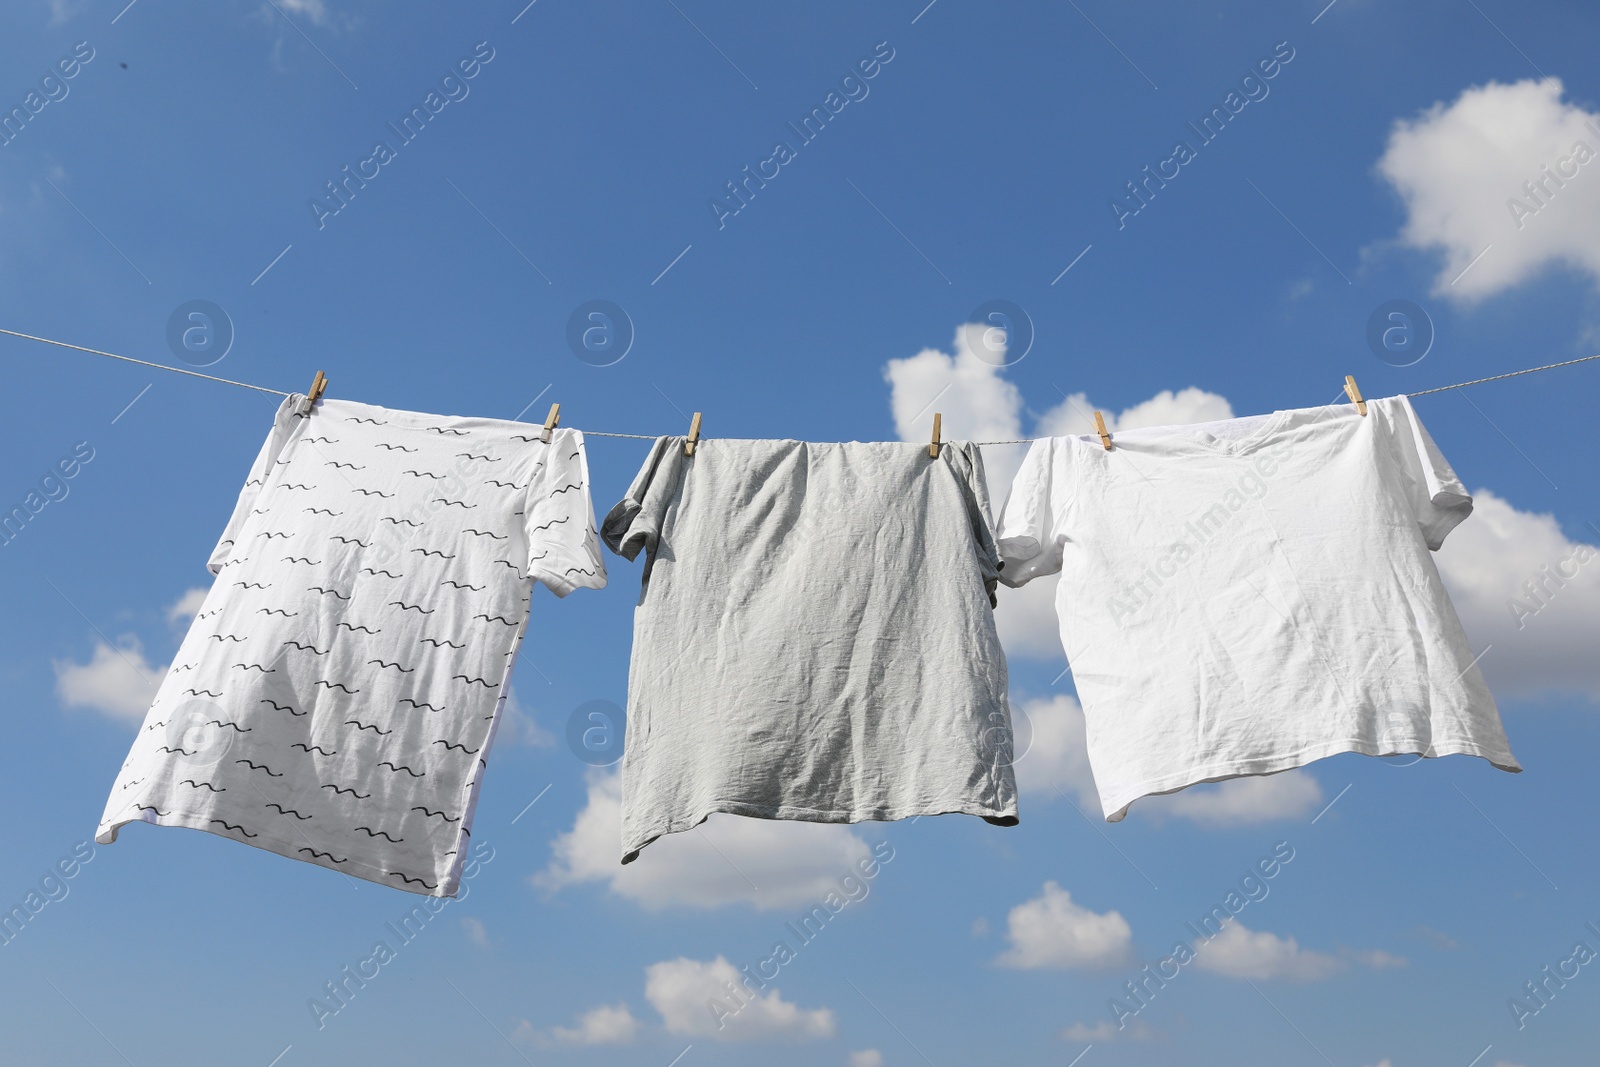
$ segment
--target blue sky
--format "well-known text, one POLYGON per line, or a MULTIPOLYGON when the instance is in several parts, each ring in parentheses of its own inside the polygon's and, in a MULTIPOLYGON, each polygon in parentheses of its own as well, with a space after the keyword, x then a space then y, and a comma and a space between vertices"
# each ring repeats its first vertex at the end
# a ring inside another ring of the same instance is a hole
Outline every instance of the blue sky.
MULTIPOLYGON (((566 426, 644 434, 683 432, 698 409, 707 436, 922 440, 937 409, 949 438, 1080 431, 1076 409, 1102 408, 1119 427, 1332 403, 1347 373, 1379 397, 1592 354, 1600 337, 1600 167, 1573 147, 1600 148, 1594 12, 1574 3, 1225 3, 1152 12, 1097 1, 980 7, 955 0, 776 10, 700 0, 428 6, 330 0, 164 5, 151 0, 27 0, 0 15, 0 115, 22 107, 0 146, 0 326, 182 367, 217 357, 170 346, 168 319, 194 299, 222 308, 233 343, 208 372, 292 391, 325 369, 331 395, 404 409, 537 420, 558 399, 566 426), (593 299, 620 307, 634 337, 623 359, 580 359, 567 341, 569 318, 593 299), (998 299, 1024 310, 1035 339, 1001 369, 975 356, 977 310, 998 299), (1421 361, 1368 345, 1368 319, 1392 300, 1420 307, 1433 341, 1421 361), (446 99, 408 143, 389 129, 433 92, 446 99), (1183 139, 1191 152, 1137 203, 1125 186, 1162 167, 1183 139), (391 147, 342 204, 324 186, 391 147), (817 108, 838 112, 807 141, 789 126, 817 108), (765 165, 769 178, 740 204, 726 186, 765 165), (1190 128, 1217 107, 1229 118, 1207 143, 1190 128), (441 81, 477 50, 473 77, 441 81)), ((1242 1062, 1549 1067, 1590 1062, 1600 971, 1573 954, 1599 945, 1600 873, 1593 851, 1600 572, 1583 547, 1600 541, 1593 412, 1597 363, 1419 399, 1418 410, 1480 505, 1438 557, 1526 773, 1510 776, 1463 756, 1417 765, 1343 755, 1291 774, 1144 802, 1116 826, 1099 822, 1081 748, 1082 723, 1041 584, 1001 601, 1014 707, 1029 736, 1019 828, 953 817, 845 829, 714 818, 703 833, 657 844, 626 874, 612 867, 616 777, 568 751, 567 718, 586 700, 622 702, 639 567, 608 556, 609 588, 536 600, 516 685, 518 708, 485 784, 475 829, 495 858, 342 1006, 324 994, 420 899, 197 833, 134 826, 73 870, 0 954, 7 1061, 34 1064, 624 1063, 1221 1065, 1242 1062), (755 964, 874 847, 889 860, 725 1032, 709 1028, 703 995, 733 968, 755 964), (1275 850, 1291 853, 1213 946, 1118 1030, 1107 1003, 1275 850), (1568 960, 1566 984, 1540 1006, 1523 985, 1568 960), (1523 590, 1549 566, 1577 575, 1536 603, 1523 590)), ((277 398, 3 337, 11 401, 0 462, 0 505, 21 504, 61 458, 93 454, 0 553, 0 654, 10 726, 0 797, 16 816, 0 866, 0 905, 20 904, 91 834, 152 686, 181 638, 208 555, 271 420, 277 398)), ((645 454, 645 441, 589 439, 597 508, 618 499, 645 454)), ((998 505, 1016 450, 989 450, 998 505)))

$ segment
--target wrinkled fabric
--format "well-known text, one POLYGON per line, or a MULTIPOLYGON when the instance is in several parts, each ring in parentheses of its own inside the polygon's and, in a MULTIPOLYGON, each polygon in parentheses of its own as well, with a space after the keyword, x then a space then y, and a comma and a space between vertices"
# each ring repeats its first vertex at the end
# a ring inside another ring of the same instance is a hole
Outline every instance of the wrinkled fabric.
POLYGON ((1476 755, 1507 771, 1518 771, 1491 695, 1429 553, 1471 512, 1471 498, 1403 396, 1367 402, 1368 416, 1346 404, 1196 425, 1117 432, 1109 452, 1096 437, 1047 438, 1034 442, 1012 485, 998 528, 1006 584, 1060 571, 1056 603, 1063 642, 1083 707, 1089 759, 1107 821, 1121 820, 1132 801, 1197 783, 1288 770, 1336 753, 1476 755))
POLYGON ((630 489, 601 526, 606 544, 628 559, 647 553, 630 666, 622 803, 623 863, 661 835, 691 829, 714 812, 812 822, 854 822, 960 812, 1008 825, 1017 821, 1006 669, 994 626, 990 595, 999 572, 980 454, 971 444, 945 444, 933 459, 925 445, 890 443, 819 444, 794 441, 705 440, 686 458, 681 436, 658 439, 630 489))
POLYGON ((606 582, 594 526, 582 434, 559 429, 545 445, 537 427, 508 421, 426 415, 327 399, 307 415, 304 396, 291 396, 281 408, 208 566, 216 577, 162 684, 113 789, 95 839, 109 844, 129 821, 192 827, 413 893, 452 897, 458 885, 479 787, 528 614, 534 580, 560 595, 606 582))

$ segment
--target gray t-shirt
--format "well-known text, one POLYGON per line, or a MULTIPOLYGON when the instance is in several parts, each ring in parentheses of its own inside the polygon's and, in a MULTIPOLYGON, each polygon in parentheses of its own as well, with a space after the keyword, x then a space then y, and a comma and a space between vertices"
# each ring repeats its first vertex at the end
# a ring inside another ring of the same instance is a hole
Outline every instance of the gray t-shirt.
POLYGON ((813 822, 855 822, 947 813, 975 814, 1001 826, 1017 823, 1006 666, 990 609, 1000 564, 992 531, 981 456, 973 444, 947 443, 933 459, 926 445, 894 443, 812 443, 789 440, 705 440, 686 458, 681 437, 658 438, 629 491, 603 522, 602 538, 628 560, 648 552, 631 660, 622 809, 623 864, 661 835, 692 829, 714 812, 813 822))

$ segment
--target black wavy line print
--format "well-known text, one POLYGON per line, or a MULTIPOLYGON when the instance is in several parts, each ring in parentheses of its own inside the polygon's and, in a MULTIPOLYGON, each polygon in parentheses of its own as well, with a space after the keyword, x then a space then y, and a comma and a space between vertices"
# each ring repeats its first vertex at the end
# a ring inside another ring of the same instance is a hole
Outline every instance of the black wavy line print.
POLYGON ((464 436, 468 436, 467 431, 429 426, 424 428, 427 432, 434 432, 443 435, 464 436))
POLYGON ((151 805, 137 805, 135 810, 143 811, 147 810, 156 812, 160 816, 164 817, 170 814, 170 812, 162 812, 157 806, 151 805))
POLYGON ((296 711, 292 705, 284 704, 280 705, 276 701, 269 698, 263 698, 257 702, 270 704, 278 711, 288 710, 292 715, 297 717, 307 715, 308 711, 296 711))
POLYGON ((459 506, 465 509, 474 509, 479 506, 475 504, 470 504, 460 501, 455 501, 444 498, 433 498, 434 501, 443 503, 446 507, 453 506, 459 506))
POLYGON ((491 479, 483 483, 503 488, 510 488, 518 490, 522 490, 528 487, 524 485, 518 485, 513 482, 508 482, 491 479))
POLYGON ((214 634, 209 636, 209 639, 214 639, 220 641, 227 641, 237 643, 243 642, 247 638, 233 635, 214 634))
POLYGON ((297 483, 284 483, 275 488, 282 490, 300 490, 304 491, 315 490, 315 486, 297 483))
POLYGON ((363 423, 378 425, 387 425, 388 422, 368 417, 346 417, 343 421, 351 422, 360 424, 363 423))
POLYGON ((360 794, 352 787, 342 787, 335 784, 323 784, 320 788, 327 788, 335 790, 336 795, 347 793, 359 799, 366 799, 370 798, 371 794, 360 794))
POLYGON ((350 695, 358 694, 362 690, 351 689, 342 683, 337 683, 326 680, 320 680, 315 683, 315 686, 322 686, 330 689, 337 688, 350 695))
POLYGON ((198 782, 192 779, 188 779, 178 783, 192 786, 196 788, 204 787, 215 793, 218 792, 227 791, 226 788, 219 788, 208 782, 198 782))
POLYGON ((432 817, 437 816, 447 823, 457 823, 461 821, 459 817, 452 818, 445 815, 442 809, 435 811, 422 806, 414 806, 409 811, 423 811, 426 817, 432 817))
POLYGON ((425 708, 433 712, 441 712, 446 709, 443 707, 438 707, 426 702, 420 702, 412 698, 401 698, 398 703, 410 703, 414 708, 419 709, 425 708))
POLYGON ((306 650, 312 651, 315 655, 328 655, 330 650, 319 650, 310 644, 292 640, 283 642, 283 646, 291 646, 303 651, 306 650))
POLYGON ((233 586, 237 587, 259 589, 270 588, 270 583, 235 582, 233 586))
POLYGON ((230 666, 233 668, 241 668, 246 670, 253 669, 259 670, 263 673, 276 673, 276 668, 268 668, 259 664, 251 664, 237 663, 230 666))
POLYGON ((506 540, 509 538, 505 535, 499 535, 489 531, 485 531, 474 528, 466 528, 463 532, 469 534, 483 536, 487 536, 497 540, 506 540))
POLYGON ((315 437, 310 437, 302 439, 305 443, 327 443, 329 444, 338 443, 337 439, 329 438, 325 436, 319 436, 315 437))
POLYGON ((558 524, 562 524, 570 520, 570 516, 554 520, 540 526, 534 528, 534 532, 547 529, 552 526, 558 524))
POLYGON ((524 435, 514 435, 512 439, 515 440, 527 442, 533 442, 542 440, 540 437, 524 435))
POLYGON ((408 766, 398 765, 390 761, 383 761, 376 766, 381 767, 388 767, 397 773, 403 771, 413 777, 422 777, 426 775, 426 772, 417 772, 408 766))
POLYGON ((463 674, 452 676, 452 680, 459 679, 463 680, 468 684, 479 684, 488 689, 499 688, 499 683, 492 684, 481 678, 470 678, 463 674))
POLYGON ((401 445, 396 445, 385 443, 379 443, 377 447, 392 451, 397 450, 407 453, 413 453, 419 450, 401 445))
POLYGON ((327 750, 318 745, 309 745, 303 743, 296 743, 290 747, 306 751, 309 755, 312 751, 325 756, 337 755, 337 750, 327 750))
POLYGON ((221 728, 227 727, 232 728, 237 732, 252 732, 254 728, 247 728, 241 727, 233 722, 224 722, 219 719, 208 720, 207 725, 215 725, 221 728))
POLYGON ((446 476, 441 474, 437 474, 432 472, 423 472, 412 469, 409 469, 401 473, 418 477, 425 477, 437 480, 443 480, 446 476))
POLYGON ((320 565, 322 561, 312 561, 307 557, 286 557, 281 561, 288 562, 295 562, 304 563, 310 565, 320 565))
POLYGON ((392 499, 395 494, 387 494, 380 491, 357 488, 355 491, 367 496, 377 496, 383 499, 392 499))
POLYGON ((498 462, 495 458, 487 454, 475 454, 468 452, 456 453, 454 457, 461 457, 473 459, 479 459, 492 462, 498 462))
POLYGON ((496 560, 495 563, 506 565, 516 573, 519 578, 524 576, 520 568, 514 563, 508 560, 496 560))
POLYGON ((385 606, 392 606, 396 605, 401 606, 403 611, 410 610, 416 610, 423 615, 432 615, 436 609, 424 609, 420 605, 406 604, 399 600, 390 602, 385 606))
POLYGON ((270 615, 282 615, 286 617, 297 617, 298 612, 289 612, 284 609, 271 609, 263 608, 258 610, 257 613, 262 613, 270 615))
POLYGON ((264 770, 270 777, 282 777, 284 773, 271 771, 269 766, 264 764, 258 764, 248 759, 239 759, 234 763, 247 765, 251 770, 264 770))
POLYGON ((220 819, 211 819, 208 824, 217 824, 222 826, 226 829, 237 832, 251 839, 260 835, 249 831, 243 828, 241 824, 232 824, 220 819))
POLYGON ((336 468, 347 468, 355 470, 363 470, 367 467, 360 465, 356 465, 350 462, 329 461, 325 461, 325 465, 336 468))
MULTIPOLYGON (((473 591, 482 591, 486 586, 476 586, 451 580, 447 580, 439 584, 453 586, 458 589, 465 589, 473 591)), ((459 648, 464 646, 455 646, 459 648)))
POLYGON ((297 853, 309 853, 313 859, 321 857, 325 857, 335 864, 342 864, 348 862, 348 858, 339 858, 334 856, 331 852, 323 851, 319 851, 312 848, 304 847, 297 849, 297 853))
POLYGON ((582 483, 570 483, 561 488, 552 492, 547 499, 573 489, 582 489, 582 483))
POLYGON ((315 591, 323 595, 331 594, 342 600, 349 600, 350 596, 340 593, 335 589, 323 587, 308 587, 307 591, 315 591))
POLYGON ((314 514, 325 514, 331 517, 337 517, 342 516, 343 512, 335 512, 330 509, 324 508, 305 508, 303 512, 314 514))
POLYGON ((294 535, 280 532, 272 532, 268 531, 257 535, 258 537, 270 539, 286 539, 294 535))
POLYGON ((354 543, 362 548, 371 548, 371 542, 364 542, 357 538, 347 537, 339 535, 334 535, 331 539, 346 544, 354 543))
POLYGON ((452 743, 445 740, 437 740, 432 743, 438 745, 444 745, 448 751, 458 750, 469 755, 475 755, 478 750, 474 749, 467 749, 463 743, 452 743))
POLYGON ((391 877, 399 877, 408 884, 414 882, 418 883, 431 890, 437 887, 437 883, 430 883, 421 878, 412 878, 399 872, 389 872, 391 877))
POLYGON ((446 554, 440 550, 432 550, 419 548, 415 548, 409 551, 416 553, 420 553, 425 556, 436 555, 447 560, 455 559, 457 557, 452 554, 446 554))
POLYGON ((185 695, 204 696, 214 698, 220 698, 223 694, 219 692, 214 692, 207 689, 202 689, 191 688, 184 690, 185 695))
POLYGON ((159 752, 165 752, 171 754, 179 754, 189 756, 195 755, 198 750, 185 750, 180 747, 175 748, 165 745, 161 745, 157 750, 159 752))
POLYGON ((385 831, 375 831, 368 827, 362 826, 357 826, 354 830, 368 833, 369 837, 383 836, 389 841, 393 843, 401 843, 404 839, 393 837, 385 831))
POLYGON ((292 816, 302 821, 309 820, 315 816, 302 814, 294 809, 287 809, 276 803, 267 803, 264 807, 277 809, 280 814, 292 816))
POLYGON ((479 613, 473 616, 474 619, 483 619, 487 621, 499 622, 511 626, 516 626, 520 624, 517 621, 500 616, 490 616, 484 613, 479 613))
POLYGON ((381 521, 388 522, 395 525, 405 525, 411 528, 419 528, 425 523, 417 522, 412 520, 389 517, 383 517, 381 521))

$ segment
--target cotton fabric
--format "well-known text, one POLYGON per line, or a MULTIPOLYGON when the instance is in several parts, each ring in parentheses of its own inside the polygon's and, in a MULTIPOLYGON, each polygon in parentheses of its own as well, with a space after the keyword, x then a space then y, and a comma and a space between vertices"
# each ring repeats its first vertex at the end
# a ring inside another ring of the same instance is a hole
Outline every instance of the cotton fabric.
POLYGON ((613 508, 601 528, 606 544, 628 559, 647 553, 630 669, 622 793, 623 864, 660 835, 691 829, 715 811, 768 819, 849 823, 960 811, 1008 826, 1017 820, 1005 663, 994 628, 990 596, 998 571, 980 453, 971 444, 947 444, 931 459, 926 445, 883 443, 816 444, 796 441, 704 440, 685 458, 681 436, 658 439, 624 499, 613 508))
POLYGON ((301 395, 282 404, 208 567, 217 577, 168 671, 113 789, 95 839, 105 845, 130 821, 192 827, 411 892, 452 897, 459 883, 478 791, 529 612, 532 582, 540 581, 558 596, 606 582, 593 520, 583 437, 560 429, 544 444, 538 428, 510 421, 419 414, 324 398, 310 414, 301 395))
POLYGON ((1090 763, 1108 822, 1120 820, 1134 800, 1201 782, 1284 771, 1336 753, 1476 755, 1507 771, 1517 771, 1497 710, 1429 553, 1472 511, 1469 495, 1404 396, 1367 402, 1366 417, 1350 405, 1279 411, 1269 416, 1118 432, 1109 452, 1096 437, 1047 438, 1034 442, 1012 485, 998 528, 1006 583, 1014 586, 1060 571, 1056 603, 1063 642, 1083 706, 1090 763))

